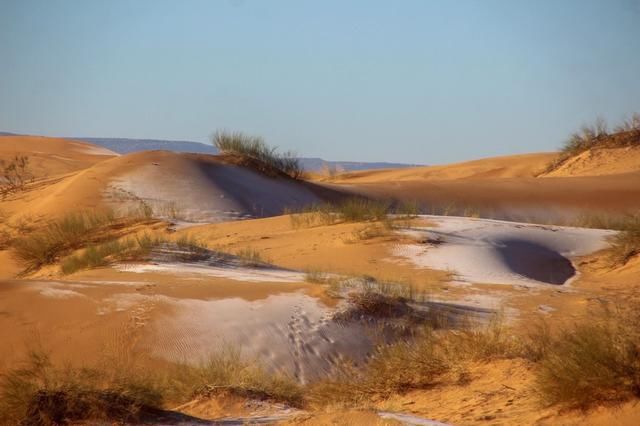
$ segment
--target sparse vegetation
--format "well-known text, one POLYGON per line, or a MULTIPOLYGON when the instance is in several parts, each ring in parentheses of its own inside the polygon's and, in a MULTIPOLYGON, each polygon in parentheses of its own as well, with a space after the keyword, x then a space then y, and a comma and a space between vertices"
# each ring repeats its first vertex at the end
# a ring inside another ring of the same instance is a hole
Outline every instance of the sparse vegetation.
POLYGON ((369 402, 373 399, 383 399, 395 394, 402 394, 412 390, 430 388, 436 385, 451 373, 459 378, 465 376, 465 365, 468 361, 516 357, 520 347, 508 340, 507 335, 495 330, 501 324, 493 323, 488 326, 461 331, 443 330, 439 331, 429 326, 423 328, 409 339, 390 344, 380 345, 367 363, 361 369, 347 363, 332 377, 312 385, 309 390, 309 401, 320 406, 336 404, 351 406, 369 402))
MULTIPOLYGON (((40 229, 17 239, 12 243, 14 254, 25 266, 27 272, 35 270, 45 265, 52 264, 65 255, 73 251, 92 244, 96 244, 114 239, 123 228, 138 223, 146 223, 149 219, 145 216, 116 217, 112 211, 107 210, 99 212, 94 211, 68 214, 56 220, 50 222, 40 229)), ((98 250, 92 250, 89 255, 95 262, 100 256, 98 250)), ((105 246, 102 251, 108 251, 105 246)))
POLYGON ((252 267, 257 267, 266 265, 268 262, 263 256, 261 252, 255 249, 250 247, 246 247, 236 252, 236 255, 243 266, 252 267))
POLYGON ((270 174, 277 172, 283 173, 295 179, 302 178, 304 171, 300 162, 294 153, 290 151, 283 153, 279 153, 275 147, 268 146, 261 137, 246 135, 240 132, 235 132, 217 131, 213 137, 213 144, 221 153, 235 155, 258 162, 261 171, 270 174))
POLYGON ((640 114, 636 113, 629 119, 624 120, 621 124, 616 127, 614 132, 610 132, 607 124, 604 119, 598 118, 593 125, 585 125, 579 131, 572 134, 562 147, 559 155, 549 163, 543 173, 550 172, 558 168, 568 160, 573 157, 591 149, 598 148, 619 148, 633 146, 640 147, 640 114))
POLYGON ((385 221, 389 214, 393 213, 391 208, 392 204, 388 201, 378 200, 357 197, 353 197, 334 204, 329 203, 315 204, 310 205, 296 211, 288 209, 283 213, 291 215, 291 221, 294 228, 324 225, 329 225, 346 222, 385 221))
POLYGON ((203 363, 196 367, 184 365, 178 366, 172 376, 171 381, 170 397, 174 399, 201 397, 210 397, 227 394, 232 394, 256 399, 283 402, 293 406, 301 406, 303 399, 302 388, 292 379, 286 376, 267 373, 259 363, 253 360, 244 360, 239 351, 232 348, 224 348, 219 352, 211 356, 203 363))
POLYGON ((159 408, 163 402, 161 390, 152 378, 140 371, 133 372, 113 372, 100 368, 83 368, 57 367, 53 365, 47 354, 34 350, 23 365, 9 371, 2 375, 0 381, 0 411, 2 415, 0 422, 9 425, 21 424, 30 425, 57 425, 89 420, 95 421, 102 420, 125 422, 140 420, 142 415, 159 408))
POLYGON ((537 385, 544 402, 583 408, 599 403, 624 401, 632 397, 640 397, 640 334, 637 327, 638 314, 636 310, 626 312, 606 313, 604 317, 598 315, 569 329, 562 330, 557 336, 549 337, 542 336, 548 343, 543 348, 537 374, 537 385))
POLYGON ((632 258, 640 253, 640 214, 627 216, 625 221, 620 222, 619 226, 620 232, 612 239, 611 257, 614 264, 620 265, 620 264, 624 265, 632 258))
POLYGON ((30 161, 29 157, 22 155, 17 155, 7 163, 5 160, 0 160, 0 168, 1 172, 0 177, 0 195, 3 199, 10 194, 23 190, 27 184, 33 180, 34 178, 30 168, 30 161))

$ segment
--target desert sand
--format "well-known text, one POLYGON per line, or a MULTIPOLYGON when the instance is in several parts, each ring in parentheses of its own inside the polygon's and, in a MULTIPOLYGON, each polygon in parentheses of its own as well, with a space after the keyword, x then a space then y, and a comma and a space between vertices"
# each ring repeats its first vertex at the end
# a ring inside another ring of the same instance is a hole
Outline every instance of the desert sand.
MULTIPOLYGON (((618 215, 640 210, 640 175, 636 151, 585 154, 547 176, 539 173, 555 154, 543 153, 486 159, 452 165, 351 173, 326 181, 301 181, 265 175, 228 157, 152 151, 119 156, 87 144, 54 138, 0 137, 1 158, 28 154, 38 179, 21 193, 1 201, 3 229, 10 238, 20 238, 67 212, 108 209, 122 212, 144 206, 151 209, 155 221, 119 232, 124 237, 147 232, 176 242, 182 237, 196 238, 209 248, 197 259, 181 259, 172 245, 156 248, 146 260, 125 260, 63 276, 58 262, 25 274, 9 243, 0 252, 0 329, 3 333, 0 370, 12 368, 33 345, 47 348, 56 362, 82 363, 98 360, 109 352, 128 351, 138 354, 150 368, 162 368, 177 362, 196 365, 224 345, 241 348, 243 356, 259 360, 268 370, 285 373, 304 385, 332 373, 346 359, 362 365, 379 343, 396 340, 393 321, 348 315, 354 308, 349 295, 372 279, 411 287, 425 296, 411 305, 412 312, 425 316, 433 313, 485 323, 500 313, 509 326, 518 328, 544 317, 555 329, 588 317, 590 310, 604 302, 638 299, 640 260, 634 257, 623 267, 609 267, 605 257, 616 231, 531 223, 536 222, 572 223, 585 213, 618 215), (393 227, 367 222, 297 226, 286 211, 316 203, 338 201, 351 194, 418 202, 425 215, 393 221, 393 227), (249 248, 262 256, 258 264, 247 264, 239 254, 249 248)), ((634 424, 640 415, 639 406, 627 402, 617 409, 606 406, 582 413, 541 405, 531 388, 535 380, 531 365, 519 358, 472 364, 466 386, 455 382, 377 400, 360 410, 296 410, 274 404, 249 409, 245 398, 194 400, 177 411, 208 420, 260 419, 297 424, 324 424, 352 419, 353 424, 609 424, 634 424)))

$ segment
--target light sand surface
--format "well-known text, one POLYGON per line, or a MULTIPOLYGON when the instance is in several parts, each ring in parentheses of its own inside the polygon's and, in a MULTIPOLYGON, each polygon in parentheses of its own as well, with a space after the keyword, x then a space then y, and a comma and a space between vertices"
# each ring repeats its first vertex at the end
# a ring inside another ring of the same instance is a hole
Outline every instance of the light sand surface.
POLYGON ((640 147, 627 147, 625 148, 601 148, 589 150, 569 159, 559 167, 553 171, 541 176, 548 177, 587 176, 597 176, 636 172, 640 171, 640 147))
POLYGON ((445 165, 375 170, 347 173, 339 175, 331 182, 357 184, 387 182, 391 181, 395 182, 419 180, 423 181, 442 180, 469 179, 534 177, 542 170, 549 161, 555 157, 556 153, 535 153, 495 157, 445 165))
POLYGON ((107 159, 79 172, 55 181, 44 187, 34 188, 17 199, 6 203, 6 207, 10 212, 46 217, 83 209, 110 207, 126 211, 144 204, 152 208, 156 216, 174 219, 207 222, 281 214, 286 207, 293 208, 341 196, 339 192, 321 187, 317 185, 284 177, 270 177, 248 168, 236 165, 223 157, 192 154, 181 154, 163 151, 148 151, 107 159))
POLYGON ((87 168, 110 157, 119 156, 114 152, 85 142, 71 141, 66 139, 32 136, 0 136, 0 159, 7 161, 17 155, 25 155, 29 157, 30 163, 30 169, 36 177, 44 177, 63 174, 87 168))
POLYGON ((403 181, 383 181, 375 183, 334 185, 338 188, 343 188, 369 196, 406 201, 418 202, 424 212, 436 214, 446 214, 457 215, 478 214, 483 217, 516 221, 527 221, 547 223, 570 222, 581 216, 591 214, 599 214, 610 215, 632 213, 640 211, 640 172, 624 174, 601 176, 533 178, 469 179, 434 181, 411 180, 403 181))

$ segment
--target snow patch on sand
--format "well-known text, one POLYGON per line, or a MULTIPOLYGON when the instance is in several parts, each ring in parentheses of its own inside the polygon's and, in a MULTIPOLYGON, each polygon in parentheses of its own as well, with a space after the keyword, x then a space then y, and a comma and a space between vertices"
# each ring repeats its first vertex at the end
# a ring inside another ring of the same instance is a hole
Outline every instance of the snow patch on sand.
POLYGON ((203 263, 190 263, 169 262, 165 263, 131 264, 120 264, 115 267, 121 271, 140 273, 146 273, 150 272, 183 275, 198 275, 211 277, 226 278, 238 281, 249 282, 274 282, 295 283, 304 282, 305 274, 301 272, 270 268, 223 267, 219 266, 214 266, 203 263))
POLYGON ((435 225, 403 231, 422 243, 398 246, 394 251, 394 255, 408 260, 416 266, 421 267, 452 271, 456 280, 477 283, 508 284, 528 286, 569 283, 576 273, 571 260, 607 247, 607 238, 615 234, 615 231, 529 224, 494 220, 458 217, 422 216, 435 225))

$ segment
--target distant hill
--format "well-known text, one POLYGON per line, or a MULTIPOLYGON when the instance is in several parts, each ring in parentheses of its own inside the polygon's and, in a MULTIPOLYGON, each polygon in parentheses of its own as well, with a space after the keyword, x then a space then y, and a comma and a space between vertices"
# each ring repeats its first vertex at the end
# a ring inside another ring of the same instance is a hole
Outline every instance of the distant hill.
MULTIPOLYGON (((178 141, 147 139, 103 138, 85 137, 83 138, 67 138, 70 139, 84 141, 98 145, 121 154, 149 150, 164 150, 176 152, 204 153, 205 154, 217 154, 218 152, 216 148, 210 145, 191 141, 178 141)), ((306 171, 319 171, 326 167, 341 171, 354 171, 374 169, 378 169, 399 168, 417 166, 416 164, 393 163, 383 162, 360 162, 338 161, 330 161, 319 158, 300 158, 301 162, 306 171)))

